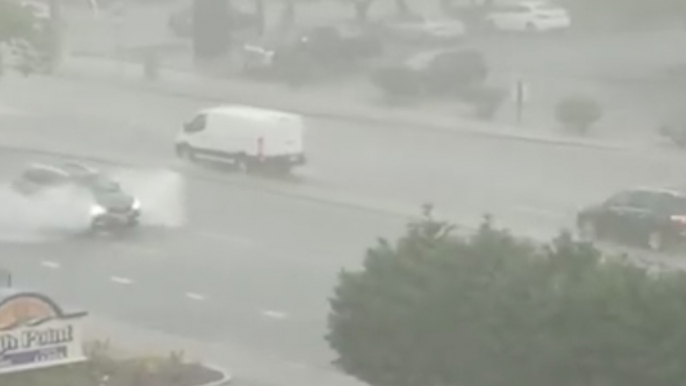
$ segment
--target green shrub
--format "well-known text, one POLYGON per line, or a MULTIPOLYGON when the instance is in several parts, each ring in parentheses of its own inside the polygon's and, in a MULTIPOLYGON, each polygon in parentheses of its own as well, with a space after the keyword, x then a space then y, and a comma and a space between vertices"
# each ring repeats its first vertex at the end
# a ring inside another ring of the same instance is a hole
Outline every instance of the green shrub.
POLYGON ((426 88, 431 92, 437 94, 452 94, 459 93, 468 88, 480 87, 488 76, 489 70, 484 57, 479 51, 473 50, 450 50, 442 53, 434 57, 422 73, 426 88))
POLYGON ((386 97, 391 98, 399 98, 418 97, 422 92, 422 85, 417 72, 411 69, 400 66, 391 66, 378 69, 372 72, 371 77, 372 82, 383 91, 386 97))
POLYGON ((602 108, 597 100, 591 97, 582 95, 580 96, 572 96, 564 98, 557 104, 555 112, 558 122, 565 128, 576 133, 583 134, 587 133, 593 124, 602 118, 603 112, 602 108))

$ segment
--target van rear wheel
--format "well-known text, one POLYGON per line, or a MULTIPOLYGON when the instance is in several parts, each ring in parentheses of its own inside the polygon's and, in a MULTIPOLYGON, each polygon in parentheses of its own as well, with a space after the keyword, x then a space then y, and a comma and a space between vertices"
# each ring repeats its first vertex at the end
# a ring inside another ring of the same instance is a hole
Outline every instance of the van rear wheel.
POLYGON ((187 144, 181 144, 176 146, 176 151, 178 156, 181 158, 192 162, 196 160, 195 153, 193 148, 187 144))
POLYGON ((260 165, 258 161, 255 160, 248 156, 241 156, 237 161, 238 166, 240 171, 245 172, 243 173, 251 174, 259 170, 260 165))

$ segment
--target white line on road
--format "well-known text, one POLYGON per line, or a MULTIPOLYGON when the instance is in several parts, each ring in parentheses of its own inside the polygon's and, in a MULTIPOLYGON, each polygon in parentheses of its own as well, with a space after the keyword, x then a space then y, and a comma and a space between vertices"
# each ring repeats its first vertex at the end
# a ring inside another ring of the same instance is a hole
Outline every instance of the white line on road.
POLYGON ((133 280, 130 279, 125 277, 115 276, 111 276, 110 279, 111 282, 118 284, 124 285, 128 285, 133 284, 133 280))
POLYGON ((202 231, 197 233, 198 236, 214 241, 226 243, 244 248, 248 248, 253 247, 257 244, 253 239, 248 238, 239 236, 235 236, 225 233, 216 232, 208 231, 202 231))
POLYGON ((57 262, 51 261, 42 261, 41 264, 41 266, 46 268, 53 269, 58 269, 62 266, 57 262))
POLYGON ((288 314, 287 314, 283 312, 272 310, 261 310, 261 314, 265 317, 273 319, 277 319, 282 320, 288 318, 288 314))
POLYGON ((203 295, 198 293, 192 292, 188 292, 184 295, 189 299, 198 301, 202 301, 206 300, 206 297, 203 295))
POLYGON ((116 245, 112 248, 119 251, 126 256, 132 254, 153 257, 165 256, 163 252, 160 248, 155 247, 151 247, 139 245, 116 245))
POLYGON ((531 215, 546 217, 550 219, 564 219, 567 217, 562 213, 551 210, 541 208, 526 206, 518 206, 513 209, 514 211, 531 215))
POLYGON ((313 367, 304 363, 296 362, 287 362, 287 366, 292 369, 297 370, 309 370, 313 367))

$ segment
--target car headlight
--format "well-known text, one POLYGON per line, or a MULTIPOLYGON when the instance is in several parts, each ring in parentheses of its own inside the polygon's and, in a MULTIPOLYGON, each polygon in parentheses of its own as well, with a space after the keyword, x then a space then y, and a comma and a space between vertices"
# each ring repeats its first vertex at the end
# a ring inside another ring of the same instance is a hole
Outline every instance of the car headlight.
POLYGON ((135 199, 132 205, 132 209, 137 211, 141 209, 141 202, 137 199, 135 199))
POLYGON ((99 205, 93 205, 90 210, 90 215, 94 217, 96 217, 104 214, 108 211, 105 208, 99 205))

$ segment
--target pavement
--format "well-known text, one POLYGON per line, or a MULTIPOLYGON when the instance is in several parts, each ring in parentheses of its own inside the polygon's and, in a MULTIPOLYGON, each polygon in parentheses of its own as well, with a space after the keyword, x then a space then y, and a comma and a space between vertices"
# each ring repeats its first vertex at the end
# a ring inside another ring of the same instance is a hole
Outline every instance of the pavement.
POLYGON ((683 183, 684 154, 667 148, 606 148, 516 140, 503 136, 485 136, 462 130, 430 130, 310 117, 307 146, 311 164, 288 179, 245 176, 217 167, 184 164, 174 159, 172 150, 175 133, 194 112, 215 102, 189 95, 152 92, 125 85, 129 80, 94 82, 85 77, 7 77, 0 86, 0 143, 8 147, 0 152, 0 180, 9 181, 26 163, 36 159, 53 160, 51 152, 106 159, 118 165, 113 172, 139 176, 131 180, 136 191, 141 180, 151 203, 171 188, 155 184, 159 175, 173 175, 184 181, 183 220, 151 224, 137 238, 112 240, 6 240, 1 244, 0 265, 14 272, 17 285, 43 289, 63 300, 90 309, 115 336, 138 342, 137 336, 170 337, 199 351, 207 350, 215 360, 251 382, 277 385, 322 382, 348 385, 352 381, 333 372, 328 364, 332 356, 323 340, 328 297, 341 267, 358 267, 365 250, 379 236, 395 237, 422 203, 434 202, 442 216, 472 227, 486 211, 518 233, 545 238, 572 224, 575 211, 627 186, 683 183), (17 151, 24 147, 38 148, 44 152, 17 151))

